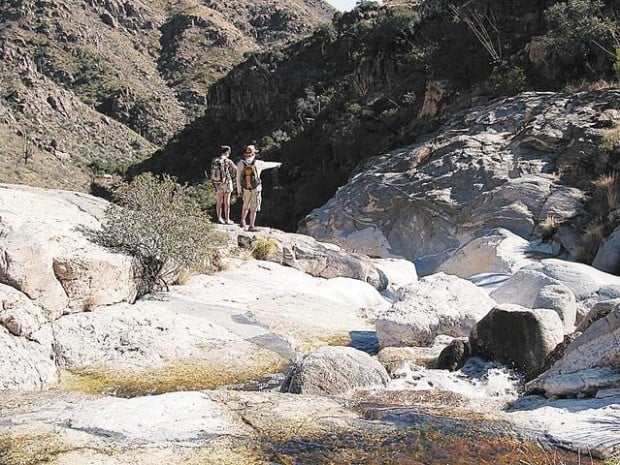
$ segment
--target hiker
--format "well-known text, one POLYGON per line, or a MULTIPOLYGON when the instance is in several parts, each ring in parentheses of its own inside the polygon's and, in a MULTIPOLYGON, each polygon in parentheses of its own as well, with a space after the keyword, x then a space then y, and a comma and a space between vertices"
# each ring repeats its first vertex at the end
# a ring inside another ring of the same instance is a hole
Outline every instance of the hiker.
POLYGON ((229 158, 231 150, 230 146, 222 146, 219 156, 215 157, 212 161, 211 166, 211 174, 210 178, 216 193, 216 211, 218 222, 222 224, 235 224, 230 219, 230 203, 231 197, 234 187, 233 178, 231 174, 231 170, 237 171, 236 165, 229 158))
POLYGON ((283 164, 279 162, 270 162, 256 159, 258 151, 254 145, 248 145, 244 151, 244 158, 238 163, 236 180, 238 192, 242 197, 243 202, 242 207, 240 224, 242 228, 246 228, 246 220, 249 211, 249 227, 248 231, 256 232, 255 222, 258 210, 260 212, 262 198, 261 194, 262 190, 260 175, 263 170, 273 168, 278 168, 283 164))

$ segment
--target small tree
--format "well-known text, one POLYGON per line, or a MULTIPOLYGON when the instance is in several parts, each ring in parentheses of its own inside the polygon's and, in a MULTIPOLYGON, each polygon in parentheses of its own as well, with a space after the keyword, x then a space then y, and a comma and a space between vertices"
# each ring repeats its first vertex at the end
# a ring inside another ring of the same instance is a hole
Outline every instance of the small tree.
POLYGON ((115 192, 116 204, 112 204, 107 210, 101 234, 104 244, 123 251, 137 258, 143 269, 144 293, 163 288, 168 289, 168 283, 182 270, 197 266, 203 266, 209 263, 221 241, 220 235, 215 231, 208 217, 199 204, 198 197, 192 188, 178 184, 175 179, 165 175, 159 179, 148 172, 137 177, 130 183, 122 183, 115 192))

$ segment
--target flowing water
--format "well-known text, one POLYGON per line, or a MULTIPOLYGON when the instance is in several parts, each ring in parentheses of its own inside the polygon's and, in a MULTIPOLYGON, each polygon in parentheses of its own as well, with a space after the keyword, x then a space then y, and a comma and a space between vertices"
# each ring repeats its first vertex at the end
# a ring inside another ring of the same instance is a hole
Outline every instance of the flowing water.
MULTIPOLYGON (((522 383, 521 378, 505 367, 473 358, 458 373, 404 365, 387 388, 357 392, 353 401, 361 420, 312 437, 301 436, 281 441, 265 438, 263 449, 272 464, 301 465, 319 464, 342 465, 455 465, 478 464, 543 465, 595 465, 604 463, 589 457, 582 457, 540 442, 532 432, 518 428, 498 415, 490 414, 518 398, 522 383)), ((272 384, 269 389, 278 389, 272 384)))

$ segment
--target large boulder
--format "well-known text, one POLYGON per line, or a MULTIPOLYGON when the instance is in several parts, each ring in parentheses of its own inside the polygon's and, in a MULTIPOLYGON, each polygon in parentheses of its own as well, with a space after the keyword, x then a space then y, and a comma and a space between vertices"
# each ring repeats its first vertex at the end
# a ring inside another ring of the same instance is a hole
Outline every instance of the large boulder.
POLYGON ((603 463, 611 465, 617 463, 618 451, 620 444, 620 432, 617 427, 620 423, 620 391, 616 389, 611 389, 606 391, 600 390, 595 398, 575 398, 548 399, 542 396, 524 396, 515 401, 507 412, 509 419, 526 428, 530 431, 536 431, 543 436, 553 444, 579 453, 583 456, 606 459, 603 463))
POLYGON ((390 378, 383 365, 366 353, 350 347, 340 347, 326 346, 320 348, 297 361, 291 366, 289 376, 282 389, 283 391, 298 394, 329 394, 333 395, 344 394, 356 389, 381 386, 385 387, 390 378))
POLYGON ((525 268, 540 272, 560 282, 572 292, 576 298, 577 310, 576 324, 578 324, 596 303, 601 301, 620 298, 620 277, 601 271, 589 265, 557 259, 545 259, 534 265, 531 265, 525 268))
POLYGON ((171 286, 169 292, 148 296, 132 304, 125 303, 95 307, 89 312, 67 314, 38 329, 37 307, 15 289, 6 286, 0 290, 6 292, 5 309, 0 312, 0 321, 15 334, 6 333, 6 350, 11 351, 0 365, 0 378, 7 380, 7 387, 23 390, 48 387, 56 378, 31 373, 42 363, 55 374, 55 361, 60 368, 61 387, 98 392, 115 391, 123 396, 182 389, 202 389, 258 380, 267 374, 282 372, 290 359, 298 352, 306 352, 327 344, 348 344, 369 350, 376 350, 377 342, 374 330, 374 317, 390 305, 369 283, 349 278, 316 278, 289 267, 258 260, 228 260, 226 270, 212 275, 196 275, 182 285, 171 286), (33 342, 14 333, 26 334, 33 342))
POLYGON ((43 309, 45 318, 52 321, 64 313, 85 311, 99 305, 106 305, 122 302, 132 302, 137 296, 137 282, 135 278, 135 263, 130 257, 114 253, 92 242, 90 238, 92 231, 98 230, 107 202, 86 194, 3 184, 0 188, 0 251, 0 281, 21 291, 43 309))
POLYGON ((57 320, 54 326, 54 347, 58 366, 64 369, 61 384, 62 388, 101 392, 115 392, 126 396, 182 390, 214 388, 223 385, 257 380, 266 375, 281 372, 287 363, 286 355, 277 352, 274 347, 267 347, 247 336, 235 334, 199 311, 180 311, 174 308, 174 301, 163 307, 154 301, 142 300, 134 304, 119 304, 90 312, 67 315, 57 320))
POLYGON ((563 357, 548 370, 527 384, 527 391, 531 393, 537 393, 541 392, 548 396, 591 396, 603 389, 620 388, 620 332, 620 307, 617 306, 605 316, 592 323, 566 350, 563 357))
MULTIPOLYGON (((251 329, 260 328, 260 333, 251 333, 250 338, 266 340, 276 337, 287 342, 294 351, 306 352, 324 344, 334 345, 363 344, 377 345, 373 319, 390 305, 374 287, 365 282, 349 278, 316 278, 289 267, 266 261, 243 261, 230 260, 228 269, 211 276, 197 276, 185 285, 173 288, 167 296, 174 296, 174 302, 158 302, 157 305, 174 309, 187 308, 193 312, 201 312, 237 334, 243 334, 251 329)), ((364 347, 370 350, 374 347, 364 347)))
POLYGON ((468 336, 473 327, 496 303, 485 292, 469 281, 444 273, 423 277, 418 283, 408 287, 401 288, 397 294, 394 304, 376 320, 376 329, 381 347, 400 346, 429 346, 437 335, 443 334, 455 337, 468 336))
POLYGON ((537 243, 533 243, 503 228, 498 228, 473 239, 461 247, 450 257, 439 266, 437 270, 464 278, 482 274, 492 274, 511 275, 523 267, 537 263, 532 254, 544 252, 551 253, 551 247, 537 243))
POLYGON ((480 320, 470 334, 470 346, 473 354, 489 360, 495 360, 512 366, 524 375, 526 379, 531 379, 538 375, 545 365, 546 358, 563 339, 564 332, 563 325, 557 313, 547 309, 529 309, 518 305, 508 304, 500 304, 491 310, 484 318, 480 320))
POLYGON ((442 350, 437 359, 435 367, 438 369, 447 369, 451 371, 457 370, 463 367, 467 360, 471 355, 471 350, 468 338, 455 338, 442 350))
POLYGON ((489 294, 498 303, 505 303, 514 304, 529 308, 540 308, 551 309, 557 312, 563 323, 566 334, 574 330, 576 315, 576 300, 574 294, 564 285, 559 281, 541 272, 527 269, 519 271, 489 294))
POLYGON ((599 123, 602 109, 609 108, 610 102, 620 103, 620 93, 614 90, 603 93, 581 93, 572 95, 524 93, 514 98, 497 101, 484 108, 474 108, 454 116, 438 131, 416 144, 373 157, 324 205, 311 212, 300 224, 300 231, 344 247, 378 256, 401 256, 415 262, 419 274, 425 275, 433 272, 463 246, 488 231, 503 228, 530 240, 552 238, 571 256, 577 256, 584 240, 568 234, 570 220, 584 213, 584 193, 556 175, 561 169, 572 168, 586 155, 598 153, 599 136, 590 129, 599 123), (567 99, 571 110, 567 111, 567 99))

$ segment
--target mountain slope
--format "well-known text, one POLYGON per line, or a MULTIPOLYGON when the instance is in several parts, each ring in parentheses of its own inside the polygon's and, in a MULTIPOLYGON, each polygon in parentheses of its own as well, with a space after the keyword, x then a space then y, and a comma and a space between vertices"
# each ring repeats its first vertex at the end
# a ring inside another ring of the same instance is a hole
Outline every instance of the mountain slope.
POLYGON ((3 61, 0 77, 3 89, 0 99, 4 119, 0 121, 0 130, 7 140, 0 152, 4 165, 9 166, 26 151, 32 150, 34 155, 16 175, 8 171, 4 180, 70 187, 85 186, 88 171, 83 168, 90 163, 110 166, 135 162, 165 142, 204 108, 206 88, 243 58, 244 54, 287 43, 310 32, 319 24, 329 20, 334 10, 321 0, 298 0, 291 2, 256 0, 246 2, 218 1, 169 1, 67 0, 55 1, 11 0, 0 4, 0 51, 3 61), (53 171, 54 147, 61 147, 57 151, 70 155, 59 155, 73 167, 55 179, 53 171), (50 102, 58 95, 73 102, 64 106, 50 102), (29 162, 49 164, 48 176, 41 174, 42 169, 29 162), (64 179, 69 171, 74 173, 71 183, 64 179))

